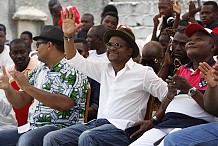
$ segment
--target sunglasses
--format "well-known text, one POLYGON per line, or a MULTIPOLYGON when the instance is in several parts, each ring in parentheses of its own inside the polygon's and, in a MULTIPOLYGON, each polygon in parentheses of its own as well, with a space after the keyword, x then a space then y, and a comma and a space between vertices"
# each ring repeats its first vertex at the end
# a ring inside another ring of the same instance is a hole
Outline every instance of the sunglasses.
POLYGON ((47 44, 49 42, 36 42, 36 47, 38 48, 40 44, 47 44))
POLYGON ((124 47, 125 46, 119 43, 115 43, 109 42, 105 44, 108 49, 111 49, 109 48, 113 47, 117 49, 122 48, 120 47, 124 47))

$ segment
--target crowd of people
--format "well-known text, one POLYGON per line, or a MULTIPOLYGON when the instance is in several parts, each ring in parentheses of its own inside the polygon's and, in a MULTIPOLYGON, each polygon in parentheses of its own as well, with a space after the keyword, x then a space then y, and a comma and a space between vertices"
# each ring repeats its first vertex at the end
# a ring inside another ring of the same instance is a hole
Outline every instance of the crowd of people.
POLYGON ((54 25, 45 25, 39 35, 33 37, 30 30, 23 31, 19 37, 10 41, 6 41, 6 27, 0 23, 0 108, 0 146, 69 146, 154 146, 198 146, 216 146, 218 142, 218 63, 216 55, 218 55, 218 4, 214 1, 207 1, 197 8, 192 0, 188 2, 189 8, 188 12, 181 16, 182 11, 178 1, 164 0, 159 0, 158 5, 159 13, 153 17, 153 30, 151 35, 147 37, 148 42, 144 44, 143 48, 139 48, 136 42, 136 37, 130 27, 119 23, 118 9, 113 5, 106 5, 99 16, 101 20, 100 24, 95 24, 93 15, 85 12, 82 17, 74 5, 63 9, 59 0, 50 0, 48 6, 54 25), (196 20, 194 15, 200 12, 200 20, 196 20), (32 47, 33 40, 36 41, 36 50, 32 47), (149 100, 154 96, 156 100, 149 100), (88 110, 87 121, 85 115, 88 110), (151 119, 147 114, 152 115, 151 119))

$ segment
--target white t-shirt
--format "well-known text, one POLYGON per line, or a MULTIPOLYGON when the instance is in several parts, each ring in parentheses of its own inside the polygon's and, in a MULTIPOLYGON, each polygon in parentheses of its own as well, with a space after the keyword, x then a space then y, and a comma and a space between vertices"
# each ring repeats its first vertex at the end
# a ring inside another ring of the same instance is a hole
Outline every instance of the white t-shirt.
POLYGON ((14 128, 17 127, 17 122, 16 120, 14 110, 13 112, 11 104, 8 101, 5 95, 4 90, 0 89, 0 108, 1 106, 0 111, 0 131, 6 129, 10 128, 14 128))
POLYGON ((0 54, 0 72, 2 72, 1 69, 2 65, 7 66, 14 64, 9 54, 9 46, 5 45, 4 48, 3 52, 0 54))
POLYGON ((178 94, 180 95, 176 95, 172 101, 171 101, 166 110, 166 113, 171 112, 179 113, 187 115, 195 118, 202 119, 209 122, 212 122, 216 120, 215 116, 211 115, 201 108, 194 99, 186 94, 178 94))
POLYGON ((98 55, 96 52, 96 50, 90 50, 89 53, 89 55, 87 59, 92 61, 105 62, 109 62, 106 52, 102 54, 98 55))

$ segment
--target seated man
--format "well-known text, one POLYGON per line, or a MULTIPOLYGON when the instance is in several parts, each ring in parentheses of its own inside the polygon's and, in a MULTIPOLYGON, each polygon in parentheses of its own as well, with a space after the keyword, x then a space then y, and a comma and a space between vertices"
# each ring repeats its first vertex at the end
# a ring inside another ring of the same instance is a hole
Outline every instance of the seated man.
MULTIPOLYGON (((161 44, 159 42, 155 41, 151 41, 147 43, 146 43, 143 48, 142 51, 142 56, 140 60, 140 63, 145 66, 149 66, 153 68, 154 72, 158 75, 159 70, 161 69, 163 57, 163 48, 161 44)), ((154 110, 156 112, 159 107, 161 102, 156 98, 154 98, 154 101, 152 105, 153 105, 151 111, 152 109, 152 114, 154 110)))
MULTIPOLYGON (((15 70, 16 70, 23 73, 27 78, 28 76, 33 69, 38 65, 38 61, 34 61, 30 56, 29 58, 30 51, 29 47, 26 42, 25 42, 21 39, 14 39, 10 44, 10 50, 9 54, 14 63, 15 64, 7 67, 6 68, 7 72, 9 72, 15 70)), ((17 121, 18 122, 18 126, 21 126, 27 123, 28 112, 29 106, 30 106, 32 102, 30 102, 25 106, 21 108, 18 109, 14 107, 13 108, 15 112, 17 121)), ((16 83, 10 75, 9 73, 9 79, 12 86, 17 90, 19 90, 19 88, 16 84, 16 83)))
POLYGON ((164 58, 164 61, 161 69, 159 72, 159 77, 160 77, 165 80, 168 76, 173 76, 176 72, 177 74, 176 70, 182 65, 184 65, 191 61, 189 57, 188 59, 187 53, 185 47, 186 44, 188 40, 188 38, 184 32, 185 28, 184 26, 180 26, 175 33, 175 34, 172 41, 173 42, 168 45, 164 58))
MULTIPOLYGON (((204 146, 208 146, 217 145, 218 141, 218 123, 216 122, 211 122, 213 123, 204 124, 187 128, 171 134, 165 137, 164 144, 165 145, 169 146, 186 145, 195 146, 199 145, 204 146)), ((216 63, 213 67, 213 68, 209 66, 206 62, 202 62, 204 63, 200 63, 199 69, 201 70, 201 74, 207 82, 208 86, 208 87, 204 95, 204 105, 206 110, 213 115, 217 117, 218 117, 218 97, 217 99, 218 93, 218 88, 217 84, 218 78, 218 63, 216 63)))
MULTIPOLYGON (((131 144, 131 146, 145 145, 148 146, 153 145, 156 141, 160 140, 169 133, 179 129, 214 121, 215 117, 206 112, 203 102, 203 94, 207 87, 207 83, 200 74, 198 67, 200 62, 208 62, 211 66, 215 64, 213 57, 215 53, 216 49, 216 42, 212 34, 208 31, 198 24, 191 24, 186 28, 185 33, 189 38, 186 47, 187 55, 192 61, 185 65, 182 65, 179 69, 179 74, 169 78, 167 81, 169 82, 169 90, 167 98, 168 102, 162 102, 159 110, 165 111, 164 119, 160 121, 163 115, 157 112, 153 118, 153 122, 144 122, 144 126, 146 124, 153 124, 155 127, 145 132, 141 137, 131 144), (176 94, 177 89, 179 93, 177 96, 176 94)), ((159 144, 162 145, 163 143, 159 144)))
POLYGON ((142 65, 149 66, 153 68, 156 74, 158 74, 159 71, 162 65, 163 55, 163 49, 162 45, 158 42, 154 41, 149 41, 151 42, 146 43, 143 48, 142 51, 142 56, 140 62, 142 65))
POLYGON ((3 89, 9 102, 16 108, 20 108, 33 101, 33 103, 29 109, 28 123, 20 128, 4 130, 0 132, 0 143, 3 145, 20 145, 24 146, 31 145, 42 145, 42 142, 44 135, 51 131, 57 130, 74 124, 81 123, 84 121, 84 112, 86 99, 87 83, 87 78, 68 64, 65 58, 63 43, 63 32, 60 28, 49 25, 44 26, 40 35, 32 38, 37 41, 36 45, 38 50, 38 59, 43 63, 32 71, 29 76, 29 80, 27 80, 23 74, 18 71, 13 71, 10 73, 13 78, 21 89, 20 91, 15 91, 9 83, 9 79, 4 66, 3 69, 3 74, 0 79, 0 88, 3 89))
POLYGON ((110 30, 105 33, 103 37, 103 41, 107 48, 107 56, 110 62, 97 62, 85 59, 75 50, 73 37, 76 31, 83 24, 75 25, 75 17, 70 8, 69 12, 66 10, 66 16, 63 15, 63 29, 65 37, 65 50, 67 59, 70 64, 88 76, 98 81, 101 85, 100 89, 99 106, 97 119, 93 120, 86 124, 78 124, 59 130, 48 133, 44 138, 43 145, 47 146, 56 145, 78 145, 82 146, 93 145, 114 145, 125 146, 130 144, 130 140, 125 131, 126 128, 131 127, 133 123, 144 119, 146 111, 146 107, 150 94, 162 100, 167 92, 167 83, 157 76, 151 67, 141 65, 137 63, 133 62, 132 58, 137 57, 139 53, 139 49, 135 42, 135 36, 129 28, 123 27, 117 30, 110 30))
MULTIPOLYGON (((29 56, 29 50, 27 46, 23 40, 19 39, 15 39, 10 42, 10 47, 9 45, 10 50, 9 54, 14 63, 15 64, 7 67, 6 66, 6 71, 9 72, 13 70, 16 70, 21 72, 27 77, 30 72, 31 72, 33 68, 35 68, 38 64, 32 60, 29 56)), ((24 124, 26 124, 27 120, 28 113, 28 109, 31 103, 24 107, 20 109, 14 109, 15 111, 15 113, 14 112, 11 105, 6 98, 4 92, 5 91, 1 89, 0 97, 1 99, 0 104, 1 102, 0 119, 0 130, 5 129, 12 127, 17 127, 17 123, 19 127, 20 126, 24 124), (16 117, 15 119, 15 114, 16 112, 16 117)), ((14 82, 11 82, 12 86, 14 86, 14 88, 17 88, 16 83, 14 82)), ((9 77, 11 81, 13 80, 13 79, 9 77)))

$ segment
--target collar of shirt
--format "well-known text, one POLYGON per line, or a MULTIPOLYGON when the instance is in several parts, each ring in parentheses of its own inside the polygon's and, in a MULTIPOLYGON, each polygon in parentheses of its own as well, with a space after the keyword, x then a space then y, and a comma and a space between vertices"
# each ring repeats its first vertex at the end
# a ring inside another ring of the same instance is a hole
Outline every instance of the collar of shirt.
MULTIPOLYGON (((212 66, 216 63, 214 59, 212 58, 214 57, 210 58, 207 62, 210 66, 212 66)), ((192 68, 193 66, 193 62, 190 62, 186 65, 184 66, 187 68, 192 68)))
POLYGON ((43 62, 42 69, 48 69, 52 72, 59 72, 60 70, 67 62, 66 58, 65 57, 55 65, 54 66, 50 68, 44 63, 43 62))
MULTIPOLYGON (((135 62, 131 59, 133 58, 130 58, 126 63, 124 68, 127 67, 130 69, 132 69, 134 65, 135 62)), ((112 67, 112 64, 110 63, 109 62, 108 67, 112 67)))

